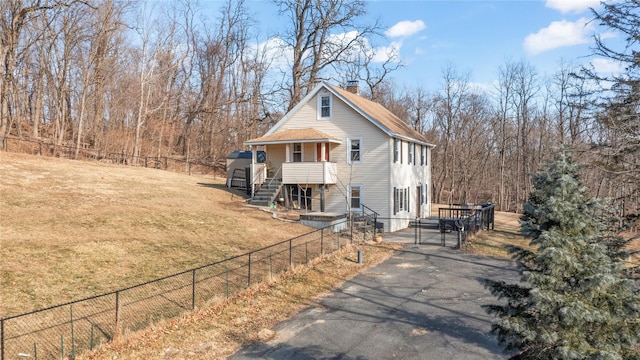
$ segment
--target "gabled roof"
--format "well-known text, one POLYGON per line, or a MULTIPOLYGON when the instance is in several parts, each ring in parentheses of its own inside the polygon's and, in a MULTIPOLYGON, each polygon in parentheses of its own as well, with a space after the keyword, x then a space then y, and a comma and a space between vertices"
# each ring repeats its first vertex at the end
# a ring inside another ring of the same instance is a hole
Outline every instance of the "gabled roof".
POLYGON ((341 99, 383 131, 389 135, 389 136, 422 143, 426 145, 433 146, 424 135, 413 129, 404 121, 380 104, 348 91, 327 83, 323 84, 335 95, 341 99))
POLYGON ((247 145, 262 145, 278 143, 279 144, 297 142, 295 143, 314 142, 328 142, 341 144, 341 141, 333 137, 315 129, 309 128, 304 129, 292 129, 276 132, 272 134, 249 140, 244 143, 247 145))
MULTIPOLYGON (((415 142, 433 147, 435 146, 427 140, 425 136, 412 128, 405 122, 381 105, 358 95, 335 86, 323 81, 319 84, 308 94, 290 111, 269 130, 263 137, 249 140, 244 143, 247 145, 264 145, 265 141, 281 143, 286 142, 301 142, 300 140, 307 140, 312 141, 313 139, 307 137, 294 139, 294 135, 305 136, 304 132, 296 133, 293 131, 304 130, 317 130, 311 129, 302 129, 279 131, 277 130, 285 123, 318 93, 321 89, 325 89, 341 100, 382 131, 391 137, 415 142), (278 140, 277 135, 286 136, 288 141, 278 140)), ((324 136, 339 142, 338 140, 318 131, 324 136)))

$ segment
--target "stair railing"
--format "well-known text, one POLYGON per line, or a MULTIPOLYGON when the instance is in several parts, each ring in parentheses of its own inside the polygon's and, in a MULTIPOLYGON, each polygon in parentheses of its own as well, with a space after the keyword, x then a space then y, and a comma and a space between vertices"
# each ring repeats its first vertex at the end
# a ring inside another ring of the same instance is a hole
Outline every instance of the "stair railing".
POLYGON ((354 213, 353 219, 356 220, 362 220, 373 225, 373 236, 375 237, 378 228, 378 224, 377 219, 380 214, 375 211, 369 207, 363 204, 362 205, 362 212, 359 212, 357 216, 354 213), (369 213, 366 213, 368 209, 369 213))
MULTIPOLYGON (((270 187, 272 184, 274 180, 278 179, 278 173, 279 175, 283 167, 279 167, 278 169, 272 178, 271 177, 267 183, 266 181, 266 187, 270 187)), ((253 190, 252 198, 254 197, 258 190, 259 189, 254 187, 254 192, 253 190)), ((273 200, 273 197, 272 197, 269 202, 270 204, 273 200)), ((259 185, 261 188, 265 183, 263 183, 259 185)), ((277 191, 273 196, 277 195, 277 191)), ((257 174, 256 177, 257 179, 257 174)), ((255 178, 254 181, 256 180, 255 178)))

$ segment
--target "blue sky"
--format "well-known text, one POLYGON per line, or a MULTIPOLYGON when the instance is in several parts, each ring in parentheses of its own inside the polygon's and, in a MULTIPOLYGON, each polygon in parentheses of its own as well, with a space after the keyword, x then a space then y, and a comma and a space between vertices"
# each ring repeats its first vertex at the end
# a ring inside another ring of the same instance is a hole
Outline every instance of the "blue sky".
MULTIPOLYGON (((380 19, 384 26, 386 36, 371 43, 375 47, 394 47, 398 49, 401 59, 406 66, 392 75, 398 85, 421 86, 432 92, 440 88, 443 67, 452 63, 460 73, 470 73, 469 81, 480 85, 489 84, 496 79, 499 67, 507 61, 525 61, 534 66, 541 75, 552 75, 559 67, 561 61, 578 65, 595 60, 589 56, 593 33, 601 31, 595 22, 590 22, 592 15, 588 7, 598 8, 599 0, 458 0, 454 1, 436 0, 368 0, 367 5, 369 20, 380 19)), ((249 0, 246 4, 259 22, 261 37, 275 36, 289 20, 278 16, 275 6, 271 1, 249 0)), ((619 67, 602 59, 595 59, 598 68, 611 70, 619 67)), ((205 0, 206 7, 210 8, 222 2, 205 0)), ((603 34, 607 37, 616 37, 612 34, 603 34)))

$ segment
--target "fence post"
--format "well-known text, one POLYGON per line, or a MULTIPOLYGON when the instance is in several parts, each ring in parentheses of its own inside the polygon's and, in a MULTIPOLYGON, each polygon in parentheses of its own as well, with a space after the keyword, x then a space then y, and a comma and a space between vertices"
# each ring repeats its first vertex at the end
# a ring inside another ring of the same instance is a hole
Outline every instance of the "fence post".
POLYGON ((373 231, 373 237, 374 239, 377 233, 377 216, 378 214, 374 212, 374 221, 373 228, 374 226, 373 231))
POLYGON ((119 291, 116 291, 115 294, 115 320, 114 333, 114 337, 118 334, 119 330, 119 291))
POLYGON ((73 304, 70 304, 70 316, 71 336, 71 357, 72 359, 75 358, 75 338, 74 331, 73 312, 73 304))
POLYGON ((252 286, 251 285, 251 253, 249 253, 248 256, 248 287, 252 286))
MULTIPOLYGON (((353 240, 353 226, 354 228, 353 219, 353 215, 351 212, 349 216, 350 226, 350 235, 351 243, 353 240)), ((339 248, 340 248, 339 244, 338 247, 339 248)))
POLYGON ((4 360, 5 359, 4 354, 5 350, 4 327, 4 319, 0 319, 0 360, 4 360))
POLYGON ((195 301, 196 283, 196 269, 192 270, 192 310, 196 309, 195 308, 195 301))

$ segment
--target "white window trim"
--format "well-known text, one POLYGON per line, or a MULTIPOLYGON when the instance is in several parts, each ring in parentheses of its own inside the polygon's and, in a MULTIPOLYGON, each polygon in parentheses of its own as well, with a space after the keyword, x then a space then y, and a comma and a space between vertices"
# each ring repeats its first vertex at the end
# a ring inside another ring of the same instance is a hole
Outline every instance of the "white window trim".
POLYGON ((363 162, 363 138, 361 137, 351 137, 347 138, 347 163, 350 164, 359 164, 363 162), (352 140, 359 140, 360 146, 359 155, 359 160, 357 161, 352 161, 351 156, 351 144, 352 140))
POLYGON ((333 101, 332 94, 327 92, 326 93, 322 93, 318 94, 317 101, 317 120, 328 120, 332 119, 333 111, 333 101), (329 116, 327 117, 323 117, 322 114, 322 98, 324 97, 328 97, 329 99, 329 116))
POLYGON ((408 145, 408 164, 413 165, 415 164, 415 143, 409 142, 408 145))
POLYGON ((427 164, 427 146, 425 145, 421 145, 421 166, 426 166, 427 164))
POLYGON ((348 187, 348 207, 351 211, 356 210, 362 211, 363 209, 363 197, 364 199, 363 192, 363 185, 361 184, 350 184, 348 187), (360 207, 358 208, 353 208, 351 207, 352 201, 352 189, 355 188, 359 188, 360 196, 360 207))
POLYGON ((394 137, 394 163, 402 163, 402 141, 399 139, 395 139, 394 137))
POLYGON ((294 152, 295 146, 295 144, 300 144, 300 149, 301 161, 299 162, 304 162, 304 143, 291 143, 290 146, 290 156, 289 161, 291 162, 295 162, 294 160, 295 150, 294 152))

